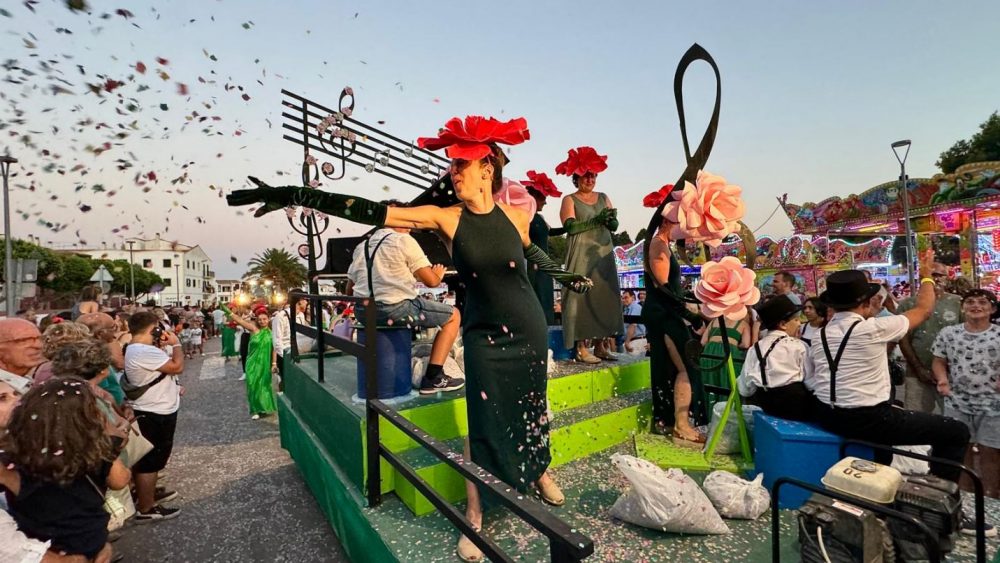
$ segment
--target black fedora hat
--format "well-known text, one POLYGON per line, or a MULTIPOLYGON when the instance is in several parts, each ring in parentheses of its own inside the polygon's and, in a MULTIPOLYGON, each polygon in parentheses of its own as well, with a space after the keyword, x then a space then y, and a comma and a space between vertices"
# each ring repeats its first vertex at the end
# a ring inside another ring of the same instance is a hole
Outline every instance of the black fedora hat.
POLYGON ((877 294, 881 288, 879 284, 869 282, 864 272, 860 270, 844 270, 835 272, 826 277, 826 290, 818 296, 820 301, 829 306, 837 308, 854 308, 877 294))
POLYGON ((779 295, 770 298, 757 307, 757 311, 764 327, 770 330, 777 328, 778 324, 793 317, 801 311, 802 307, 795 304, 787 295, 779 295))

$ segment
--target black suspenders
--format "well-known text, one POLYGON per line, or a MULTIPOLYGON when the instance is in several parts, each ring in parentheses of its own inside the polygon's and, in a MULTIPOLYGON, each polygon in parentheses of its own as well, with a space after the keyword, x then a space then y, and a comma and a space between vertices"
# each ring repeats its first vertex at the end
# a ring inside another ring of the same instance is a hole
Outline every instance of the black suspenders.
POLYGON ((831 352, 826 338, 825 325, 820 331, 823 349, 829 365, 831 375, 830 384, 830 405, 834 406, 836 399, 836 377, 838 366, 847 343, 850 336, 855 327, 863 321, 855 321, 847 330, 839 346, 835 357, 831 356, 831 352))
POLYGON ((374 249, 369 254, 369 249, 370 237, 366 238, 364 244, 364 255, 366 260, 367 278, 369 293, 369 298, 373 306, 377 303, 374 294, 372 277, 374 262, 374 258, 380 247, 391 234, 387 234, 378 242, 374 249))
POLYGON ((768 383, 766 373, 766 360, 779 342, 788 336, 783 335, 773 341, 766 352, 762 356, 760 349, 759 342, 754 345, 754 349, 759 362, 759 366, 762 384, 765 389, 768 387, 768 383))

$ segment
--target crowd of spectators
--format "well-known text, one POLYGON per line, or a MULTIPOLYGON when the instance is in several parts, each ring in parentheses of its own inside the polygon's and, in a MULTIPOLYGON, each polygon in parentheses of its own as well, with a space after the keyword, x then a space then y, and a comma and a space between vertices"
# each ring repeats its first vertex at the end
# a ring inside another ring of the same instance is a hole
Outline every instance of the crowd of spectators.
POLYGON ((159 475, 170 459, 183 388, 180 380, 186 356, 203 355, 203 340, 218 336, 225 317, 214 307, 140 307, 126 304, 122 310, 102 309, 100 290, 86 287, 72 310, 43 317, 27 311, 15 318, 0 319, 0 493, 0 561, 47 562, 119 561, 111 543, 127 518, 137 523, 157 522, 178 516, 181 509, 168 506, 179 494, 160 485, 159 475))

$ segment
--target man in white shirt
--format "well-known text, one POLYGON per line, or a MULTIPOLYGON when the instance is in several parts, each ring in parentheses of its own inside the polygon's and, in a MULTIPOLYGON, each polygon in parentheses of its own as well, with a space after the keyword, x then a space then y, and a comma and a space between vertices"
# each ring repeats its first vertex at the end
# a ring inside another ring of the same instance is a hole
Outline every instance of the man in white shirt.
POLYGON ((46 360, 42 355, 42 346, 41 335, 37 327, 32 323, 23 319, 13 318, 9 319, 0 319, 0 368, 17 376, 25 378, 29 384, 37 367, 46 360))
MULTIPOLYGON (((854 270, 836 272, 827 277, 827 289, 820 296, 820 300, 835 311, 831 320, 813 340, 805 366, 806 376, 805 383, 819 400, 818 421, 823 428, 838 435, 889 445, 932 445, 932 455, 962 463, 969 440, 969 429, 959 421, 938 415, 901 409, 890 405, 890 378, 886 344, 898 342, 911 327, 916 327, 930 316, 935 306, 935 282, 930 276, 933 251, 921 255, 920 269, 921 283, 915 306, 901 315, 873 318, 872 299, 879 291, 881 285, 868 282, 863 272, 854 270)), ((937 476, 957 482, 961 471, 941 464, 931 463, 931 472, 937 476)), ((892 455, 876 451, 875 460, 888 466, 892 455)))
MULTIPOLYGON (((443 279, 445 268, 441 265, 432 265, 407 228, 383 228, 376 231, 355 249, 352 262, 348 272, 349 290, 361 297, 374 297, 377 307, 377 324, 403 326, 410 328, 440 328, 433 342, 426 372, 421 382, 420 394, 429 394, 460 389, 465 385, 465 379, 447 376, 443 370, 443 365, 458 335, 461 321, 459 311, 452 306, 418 297, 415 285, 418 278, 426 287, 437 287, 443 279)), ((355 312, 358 319, 364 319, 365 307, 359 304, 355 312)), ((388 205, 401 205, 391 201, 388 205)))
POLYGON ((785 295, 770 298, 758 308, 761 322, 768 332, 747 353, 737 384, 741 396, 751 398, 751 402, 760 406, 766 414, 786 419, 804 421, 810 420, 816 415, 815 398, 803 383, 804 366, 808 351, 806 345, 797 337, 801 323, 799 317, 801 309, 785 295))
MULTIPOLYGON (((271 323, 272 346, 275 353, 275 362, 271 369, 277 369, 279 376, 279 390, 283 390, 284 374, 285 368, 283 358, 291 351, 291 335, 289 315, 289 308, 276 311, 272 318, 271 323)), ((295 315, 297 325, 307 325, 305 312, 309 302, 305 298, 295 302, 295 315)), ((296 340, 297 352, 300 354, 310 352, 314 344, 314 340, 301 334, 296 334, 296 340)))
POLYGON ((163 329, 156 314, 139 311, 128 320, 132 339, 126 348, 124 374, 121 381, 123 389, 130 400, 141 432, 153 445, 153 449, 132 466, 137 496, 137 522, 157 521, 177 517, 180 509, 168 508, 158 504, 176 496, 176 492, 168 491, 156 495, 157 474, 165 467, 171 455, 182 388, 176 378, 184 370, 184 354, 176 335, 163 329))

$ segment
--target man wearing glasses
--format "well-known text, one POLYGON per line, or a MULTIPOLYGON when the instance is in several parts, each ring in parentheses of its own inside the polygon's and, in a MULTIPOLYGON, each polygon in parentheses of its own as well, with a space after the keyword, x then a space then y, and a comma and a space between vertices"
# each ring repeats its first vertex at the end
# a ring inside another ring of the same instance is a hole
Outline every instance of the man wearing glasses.
POLYGON ((35 370, 44 360, 42 354, 41 335, 37 327, 32 323, 23 319, 12 318, 0 320, 0 369, 16 376, 30 380, 33 376, 35 370))
MULTIPOLYGON (((904 394, 905 409, 928 413, 941 414, 943 409, 943 400, 937 391, 935 378, 932 372, 932 366, 934 357, 931 350, 935 340, 943 328, 962 322, 961 311, 961 297, 945 292, 944 288, 948 275, 948 268, 943 264, 934 262, 931 276, 935 282, 936 302, 932 315, 923 323, 907 334, 900 342, 900 349, 907 363, 904 394)), ((915 299, 911 296, 901 301, 897 306, 896 313, 902 313, 914 307, 915 299)))

